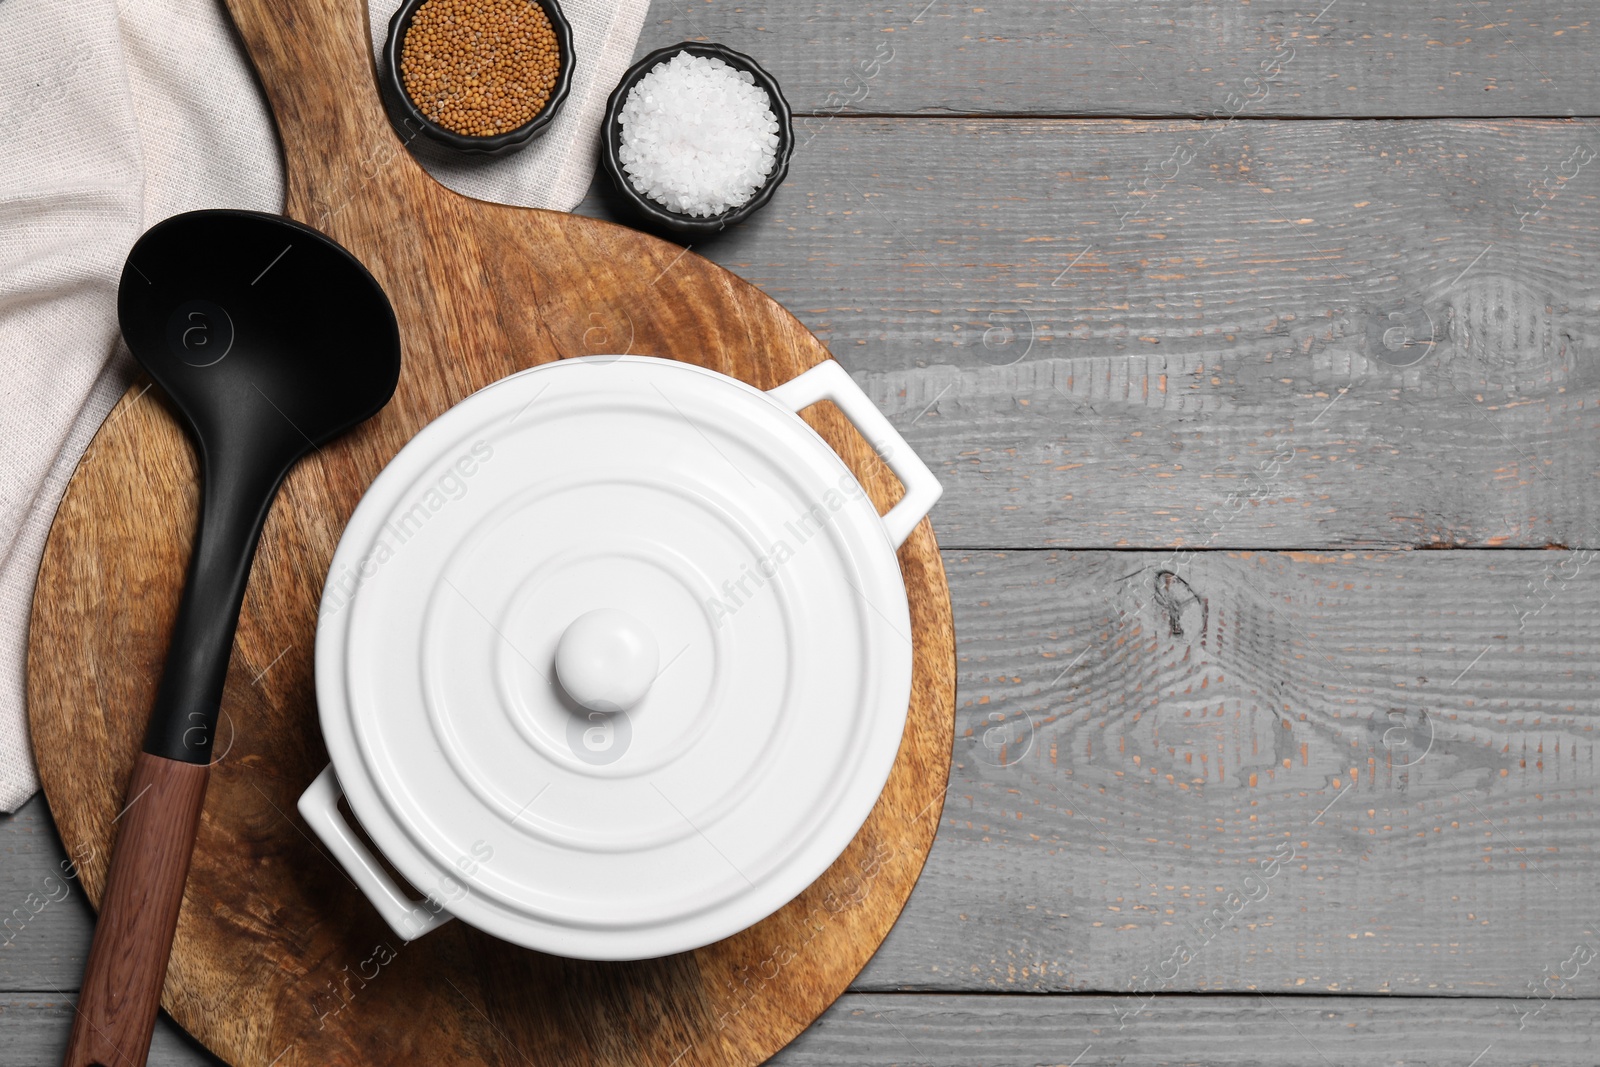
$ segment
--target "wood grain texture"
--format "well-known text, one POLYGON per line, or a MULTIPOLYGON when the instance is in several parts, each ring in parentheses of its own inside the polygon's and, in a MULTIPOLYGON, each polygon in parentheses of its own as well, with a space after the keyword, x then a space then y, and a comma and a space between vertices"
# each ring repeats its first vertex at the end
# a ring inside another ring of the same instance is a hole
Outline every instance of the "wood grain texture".
MULTIPOLYGON (((946 483, 935 517, 946 547, 1299 547, 1600 544, 1600 382, 1592 356, 1600 344, 1600 298, 1591 282, 1600 221, 1600 135, 1595 125, 1557 122, 1260 122, 1241 124, 863 118, 833 122, 795 156, 788 182, 760 217, 702 250, 783 301, 828 345, 946 483), (1249 520, 1216 524, 1230 493, 1252 498, 1249 520), (1262 475, 1286 443, 1296 456, 1270 478, 1262 475)), ((597 193, 585 209, 604 213, 610 200, 597 193)))
POLYGON ((861 4, 759 0, 696 0, 653 5, 638 54, 684 38, 714 40, 749 53, 774 73, 797 112, 1039 114, 1115 116, 1207 116, 1242 109, 1244 116, 1560 116, 1600 114, 1600 80, 1593 62, 1600 38, 1590 10, 1561 0, 1522 0, 1491 5, 1437 0, 1337 0, 1301 4, 1279 0, 1225 6, 1188 0, 1156 5, 1129 0, 1066 4, 1042 0, 988 0, 980 6, 932 0, 861 4))
MULTIPOLYGON (((844 989, 892 925, 931 845, 948 768, 954 683, 953 638, 941 560, 926 522, 901 551, 917 647, 912 705, 898 765, 866 826, 827 874, 780 913, 743 934, 696 953, 633 965, 595 965, 522 952, 458 924, 402 947, 297 821, 293 802, 328 759, 317 737, 311 659, 317 597, 339 533, 367 483, 415 431, 454 402, 510 372, 563 356, 615 351, 625 322, 632 351, 685 358, 770 388, 828 356, 821 343, 761 291, 678 247, 607 223, 467 201, 436 186, 408 159, 381 113, 372 81, 363 5, 317 0, 240 0, 229 6, 260 72, 285 146, 289 215, 324 229, 365 263, 389 293, 400 321, 405 364, 396 397, 379 416, 294 469, 269 517, 254 566, 224 698, 216 762, 162 1003, 179 1023, 234 1065, 470 1063, 758 1063, 796 1035, 844 989)), ((144 722, 170 628, 196 509, 193 457, 158 395, 132 390, 110 417, 77 471, 50 536, 35 602, 29 672, 30 719, 46 793, 69 851, 91 847, 82 882, 94 900, 105 888, 105 847, 144 722)), ((805 414, 858 473, 881 508, 898 489, 869 447, 830 405, 805 414)))
MULTIPOLYGON (((1124 1022, 1125 1000, 1105 996, 1033 997, 849 994, 841 998, 807 1032, 769 1061, 775 1067, 1066 1067, 1070 1064, 1151 1067, 1225 1063, 1239 1067, 1327 1067, 1331 1064, 1403 1064, 1407 1067, 1467 1067, 1480 1054, 1479 1066, 1592 1067, 1597 1030, 1594 999, 1558 1000, 1522 1026, 1524 1005, 1459 998, 1368 998, 1313 996, 1216 996, 1171 998, 1124 1022)), ((30 1067, 55 1062, 71 1011, 70 1001, 52 994, 0 995, 0 1067, 30 1067)), ((199 1067, 219 1063, 164 1023, 152 1053, 151 1067, 199 1067)))
MULTIPOLYGON (((950 553, 961 676, 955 766, 937 845, 902 920, 855 988, 961 991, 1274 992, 1526 997, 1585 943, 1600 949, 1600 917, 1591 888, 1600 874, 1596 689, 1600 684, 1600 570, 1592 553, 1457 550, 1401 553, 950 553)), ((1560 995, 1594 995, 1592 963, 1560 995)))
POLYGON ((1327 1067, 1331 1064, 1403 1064, 1407 1067, 1468 1067, 1472 1064, 1527 1065, 1592 1065, 1597 1030, 1592 1000, 1559 1002, 1523 1028, 1517 1006, 1462 999, 1222 996, 1174 998, 1124 1022, 1125 1002, 1108 997, 941 997, 881 995, 847 996, 773 1062, 782 1067, 868 1067, 915 1064, 919 1067, 1059 1067, 1115 1064, 1119 1067, 1167 1067, 1223 1063, 1239 1067, 1327 1067))
POLYGON ((142 1067, 149 1050, 209 776, 209 768, 139 752, 116 820, 119 824, 94 939, 87 961, 63 1067, 142 1067))

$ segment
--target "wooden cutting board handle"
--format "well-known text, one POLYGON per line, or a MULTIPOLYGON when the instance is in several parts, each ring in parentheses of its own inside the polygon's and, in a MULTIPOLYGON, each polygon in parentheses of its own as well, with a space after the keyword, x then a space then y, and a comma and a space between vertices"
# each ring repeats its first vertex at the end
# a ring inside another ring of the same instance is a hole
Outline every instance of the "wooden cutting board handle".
POLYGON ((63 1067, 143 1067, 148 1054, 209 775, 209 767, 140 753, 130 780, 110 868, 63 1067))
POLYGON ((321 228, 359 193, 364 199, 379 191, 395 192, 433 185, 391 127, 378 96, 365 0, 224 0, 263 84, 284 152, 288 214, 321 228))

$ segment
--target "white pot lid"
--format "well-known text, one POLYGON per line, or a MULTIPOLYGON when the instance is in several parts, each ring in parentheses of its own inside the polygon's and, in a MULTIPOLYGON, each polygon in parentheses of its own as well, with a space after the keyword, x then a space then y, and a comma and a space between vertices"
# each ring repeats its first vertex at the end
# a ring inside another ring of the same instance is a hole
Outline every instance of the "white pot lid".
MULTIPOLYGON (((590 959, 647 958, 697 947, 733 934, 774 912, 818 877, 846 847, 873 807, 898 752, 912 681, 911 623, 895 548, 939 491, 901 442, 886 455, 909 488, 887 523, 834 451, 792 411, 820 395, 836 397, 857 422, 866 399, 831 361, 770 394, 692 364, 642 357, 589 357, 543 365, 500 381, 455 406, 413 438, 374 482, 343 533, 324 593, 315 655, 322 730, 343 790, 366 831, 407 880, 459 917, 501 938, 544 951, 590 959)), ((871 429, 893 434, 874 408, 871 429)))

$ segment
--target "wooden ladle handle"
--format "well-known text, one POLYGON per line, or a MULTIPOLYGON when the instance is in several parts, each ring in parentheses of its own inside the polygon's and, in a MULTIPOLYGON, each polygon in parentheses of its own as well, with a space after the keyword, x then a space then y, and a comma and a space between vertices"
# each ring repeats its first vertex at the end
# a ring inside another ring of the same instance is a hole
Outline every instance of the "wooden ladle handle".
POLYGON ((63 1067, 144 1067, 149 1049, 209 775, 209 766, 178 761, 140 752, 131 777, 111 859, 110 870, 63 1067))

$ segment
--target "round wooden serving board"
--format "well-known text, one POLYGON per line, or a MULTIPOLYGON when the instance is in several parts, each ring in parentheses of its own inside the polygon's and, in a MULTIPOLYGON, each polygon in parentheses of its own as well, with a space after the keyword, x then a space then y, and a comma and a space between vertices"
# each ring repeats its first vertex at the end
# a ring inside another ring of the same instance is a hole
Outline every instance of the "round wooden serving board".
MULTIPOLYGON (((398 941, 300 823, 294 801, 327 762, 318 727, 311 667, 317 604, 336 540, 367 484, 416 430, 468 394, 514 371, 555 358, 622 350, 694 361, 768 389, 828 357, 823 345, 763 292, 675 245, 592 219, 474 202, 439 187, 416 166, 386 123, 375 91, 364 4, 342 0, 228 0, 276 115, 288 167, 287 214, 325 230, 362 259, 389 293, 400 322, 405 364, 396 397, 377 418, 292 471, 271 513, 254 567, 226 688, 214 767, 162 1002, 182 1026, 232 1065, 631 1064, 654 1067, 760 1063, 798 1034, 844 990, 888 932, 918 877, 935 833, 948 773, 954 710, 953 629, 945 577, 932 530, 925 521, 900 552, 916 639, 914 691, 898 761, 882 797, 852 846, 814 886, 773 917, 738 936, 693 953, 635 964, 589 964, 522 951, 456 922, 407 945, 398 941)), ((50 808, 92 900, 102 893, 113 834, 173 622, 197 510, 196 468, 188 443, 158 392, 137 385, 112 412, 74 476, 50 537, 33 603, 28 696, 35 749, 50 808)), ((805 417, 838 450, 884 510, 900 488, 869 447, 830 405, 815 406, 805 417)))

